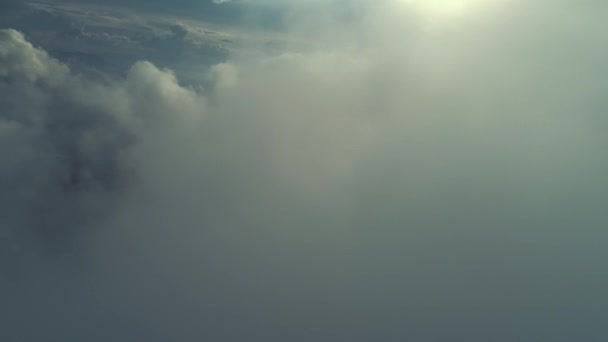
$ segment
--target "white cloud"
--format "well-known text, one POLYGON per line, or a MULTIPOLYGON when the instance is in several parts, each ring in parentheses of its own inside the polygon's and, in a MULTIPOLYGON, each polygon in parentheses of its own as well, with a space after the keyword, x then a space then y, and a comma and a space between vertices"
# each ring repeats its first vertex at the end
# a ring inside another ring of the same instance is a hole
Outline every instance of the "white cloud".
POLYGON ((14 30, 2 30, 0 39, 3 41, 0 52, 0 57, 3 63, 0 67, 0 76, 5 77, 11 77, 24 78, 30 82, 35 82, 39 80, 44 80, 53 83, 60 82, 67 70, 64 66, 48 58, 47 54, 43 51, 39 50, 33 48, 30 43, 26 42, 21 34, 14 30))

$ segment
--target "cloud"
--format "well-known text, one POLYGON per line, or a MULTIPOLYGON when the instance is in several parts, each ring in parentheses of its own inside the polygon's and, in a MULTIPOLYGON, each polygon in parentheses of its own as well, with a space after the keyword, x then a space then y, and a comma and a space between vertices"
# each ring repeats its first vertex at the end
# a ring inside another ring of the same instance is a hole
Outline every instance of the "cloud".
POLYGON ((148 60, 160 67, 170 66, 181 78, 183 82, 195 83, 202 73, 190 68, 194 63, 201 69, 226 60, 230 50, 238 47, 234 44, 224 44, 235 35, 222 32, 217 26, 211 35, 208 22, 190 20, 187 25, 182 23, 174 17, 153 15, 146 12, 137 16, 126 9, 111 9, 84 4, 77 6, 73 4, 52 2, 46 4, 25 2, 13 6, 6 5, 6 9, 0 13, 0 22, 6 27, 12 27, 26 34, 32 43, 65 62, 73 71, 92 75, 109 74, 113 76, 124 75, 134 63, 140 60, 148 60))
MULTIPOLYGON (((522 1, 499 7, 474 18, 440 23, 418 16, 400 4, 365 7, 364 16, 346 22, 300 12, 291 39, 310 38, 309 49, 290 49, 278 55, 238 54, 208 70, 205 90, 183 85, 175 74, 146 61, 135 63, 123 77, 91 78, 56 60, 11 29, 0 33, 0 138, 1 202, 0 259, 4 272, 0 289, 8 298, 0 314, 7 327, 0 337, 11 340, 164 341, 168 340, 267 341, 403 340, 532 341, 604 340, 603 327, 605 241, 605 122, 602 113, 605 86, 602 78, 604 48, 597 43, 602 16, 582 5, 542 2, 532 5, 522 1), (539 30, 539 12, 547 20, 539 30)), ((174 27, 173 35, 187 39, 187 27, 174 27)))
POLYGON ((4 151, 11 156, 3 159, 3 187, 11 190, 3 192, 2 201, 4 210, 15 213, 16 218, 5 223, 5 230, 19 236, 26 228, 39 238, 63 240, 86 221, 94 218, 97 211, 104 211, 108 203, 99 202, 116 189, 121 181, 120 153, 131 141, 129 130, 120 124, 119 113, 108 110, 107 105, 99 101, 115 101, 117 95, 111 88, 89 82, 71 74, 66 66, 51 58, 43 51, 35 48, 24 39, 23 35, 13 30, 2 30, 0 34, 0 70, 3 112, 0 118, 0 123, 6 128, 1 136, 5 148, 15 147, 15 152, 4 151))
POLYGON ((126 1, 108 0, 101 7, 96 0, 54 0, 53 3, 76 6, 94 5, 96 9, 105 7, 114 10, 133 10, 142 14, 150 14, 166 16, 178 16, 185 19, 197 19, 221 25, 230 25, 250 30, 263 28, 272 30, 282 26, 285 12, 290 6, 290 1, 242 1, 210 0, 179 0, 175 1, 159 0, 130 0, 126 1))

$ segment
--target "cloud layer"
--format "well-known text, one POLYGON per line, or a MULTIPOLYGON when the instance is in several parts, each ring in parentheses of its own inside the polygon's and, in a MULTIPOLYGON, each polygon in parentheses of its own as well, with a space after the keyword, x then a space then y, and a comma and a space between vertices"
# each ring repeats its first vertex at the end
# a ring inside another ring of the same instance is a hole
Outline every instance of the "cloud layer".
MULTIPOLYGON (((181 341, 405 341, 603 341, 604 286, 608 278, 604 263, 606 177, 603 58, 601 5, 515 1, 485 8, 469 19, 424 17, 404 4, 354 5, 349 21, 314 6, 293 8, 292 42, 306 38, 308 49, 290 49, 271 56, 239 53, 203 72, 205 89, 183 85, 172 72, 145 61, 135 63, 123 77, 92 77, 80 73, 34 46, 17 30, 0 30, 0 267, 0 289, 7 299, 0 313, 7 328, 0 329, 1 340, 181 341)), ((173 36, 186 32, 175 26, 173 36)))

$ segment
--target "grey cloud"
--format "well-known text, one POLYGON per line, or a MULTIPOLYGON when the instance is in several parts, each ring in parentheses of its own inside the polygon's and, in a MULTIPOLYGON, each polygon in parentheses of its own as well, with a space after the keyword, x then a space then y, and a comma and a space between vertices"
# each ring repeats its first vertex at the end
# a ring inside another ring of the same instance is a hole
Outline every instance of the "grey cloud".
MULTIPOLYGON (((126 1, 108 0, 102 6, 134 10, 146 14, 151 14, 177 15, 185 18, 205 20, 217 24, 230 25, 252 29, 276 29, 282 27, 285 14, 289 7, 289 2, 243 1, 224 1, 220 3, 216 0, 178 0, 174 1, 158 0, 132 0, 126 1)), ((89 0, 55 0, 55 2, 66 4, 91 4, 98 5, 97 1, 89 0)))
POLYGON ((173 18, 152 16, 144 14, 138 16, 125 9, 98 8, 90 5, 78 6, 53 2, 49 3, 36 3, 26 2, 16 6, 8 6, 7 10, 0 14, 0 25, 16 28, 25 33, 34 45, 42 47, 53 56, 69 64, 72 69, 93 74, 101 72, 114 75, 124 76, 132 64, 141 59, 149 60, 160 66, 170 66, 187 82, 195 82, 191 66, 195 63, 197 67, 214 64, 227 59, 230 50, 225 47, 223 40, 233 37, 220 31, 213 35, 206 33, 208 23, 198 22, 185 25, 178 22, 173 18))
MULTIPOLYGON (((0 257, 18 270, 0 286, 9 299, 1 312, 9 327, 0 332, 8 340, 134 340, 373 341, 543 341, 604 341, 604 285, 608 277, 604 265, 606 170, 602 75, 604 48, 598 43, 603 17, 579 4, 515 1, 472 19, 428 26, 428 18, 415 17, 400 5, 369 6, 363 21, 336 24, 319 16, 301 18, 310 26, 295 28, 293 34, 317 34, 317 51, 287 52, 275 57, 243 56, 215 65, 206 76, 213 86, 203 93, 179 84, 177 76, 148 62, 137 62, 123 78, 110 81, 89 80, 34 48, 13 31, 3 32, 1 61, 3 114, 0 126, 5 177, 2 213, 20 231, 37 231, 27 220, 32 203, 17 193, 43 193, 47 210, 72 213, 49 217, 52 223, 69 218, 79 232, 78 251, 51 257, 25 258, 15 267, 13 254, 0 257), (61 184, 71 159, 51 159, 56 154, 74 156, 91 177, 73 191, 74 201, 64 201, 61 186, 42 192, 50 184, 61 184), (565 15, 538 29, 538 13, 551 17, 565 15), (121 182, 107 182, 107 167, 112 168, 121 182), (96 132, 92 147, 79 136, 96 132), (53 129, 65 122, 68 131, 53 129)), ((22 254, 36 250, 27 234, 11 238, 22 254)), ((188 27, 175 27, 171 37, 188 39, 188 27)))
POLYGON ((102 212, 110 205, 112 193, 119 190, 122 176, 120 169, 120 154, 130 143, 131 138, 127 127, 122 127, 117 113, 105 112, 103 104, 96 103, 94 96, 113 95, 109 88, 87 82, 72 75, 66 66, 49 57, 44 51, 34 48, 19 32, 12 30, 2 30, 0 34, 0 74, 3 110, 0 120, 4 128, 2 137, 7 163, 3 165, 3 183, 2 205, 5 213, 12 213, 16 218, 5 221, 3 230, 8 231, 17 238, 20 234, 33 235, 37 238, 61 241, 76 233, 77 227, 94 218, 98 211, 102 212))

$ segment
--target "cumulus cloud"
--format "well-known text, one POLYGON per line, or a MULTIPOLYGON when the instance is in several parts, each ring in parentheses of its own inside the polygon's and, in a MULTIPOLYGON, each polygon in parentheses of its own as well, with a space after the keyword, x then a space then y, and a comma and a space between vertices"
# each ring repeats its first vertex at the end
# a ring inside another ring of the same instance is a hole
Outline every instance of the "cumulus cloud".
POLYGON ((200 81, 200 72, 193 70, 192 64, 201 69, 223 61, 227 58, 229 50, 237 47, 232 44, 225 44, 234 36, 221 31, 219 27, 215 27, 212 34, 208 22, 198 20, 190 20, 188 24, 184 24, 174 17, 163 15, 152 15, 147 12, 136 15, 126 8, 109 8, 82 4, 78 5, 53 1, 46 3, 18 2, 14 4, 7 3, 0 13, 0 27, 17 29, 28 36, 28 40, 64 62, 74 71, 103 77, 108 74, 124 76, 131 66, 139 60, 147 60, 160 67, 171 66, 172 70, 181 77, 182 82, 196 83, 200 81))
MULTIPOLYGON (((276 56, 238 54, 211 69, 206 76, 211 86, 200 90, 182 85, 173 72, 139 61, 121 78, 89 79, 54 59, 13 30, 1 31, 0 38, 1 243, 2 291, 8 299, 0 314, 8 328, 0 331, 6 340, 167 341, 171 340, 256 341, 371 341, 604 340, 602 311, 607 304, 603 298, 606 217, 602 204, 608 193, 604 179, 606 142, 602 109, 605 86, 600 76, 605 48, 598 44, 603 19, 590 7, 577 4, 513 1, 469 20, 423 17, 400 2, 365 7, 364 15, 346 21, 294 11, 293 39, 314 39, 306 51, 289 49, 276 56), (538 28, 539 13, 546 26, 538 28)), ((188 32, 174 26, 174 35, 188 32)))
POLYGON ((20 244, 18 234, 34 235, 38 238, 64 240, 99 211, 103 211, 109 204, 108 192, 116 190, 122 181, 121 151, 130 144, 131 137, 127 128, 120 124, 119 112, 108 110, 108 105, 99 101, 112 101, 117 94, 109 87, 90 83, 71 74, 66 66, 51 58, 43 51, 35 48, 24 39, 23 35, 13 30, 3 30, 0 34, 0 72, 3 110, 0 122, 5 128, 1 136, 4 153, 2 185, 5 190, 2 195, 3 211, 15 217, 4 222, 4 231, 9 231, 15 244, 20 244))

